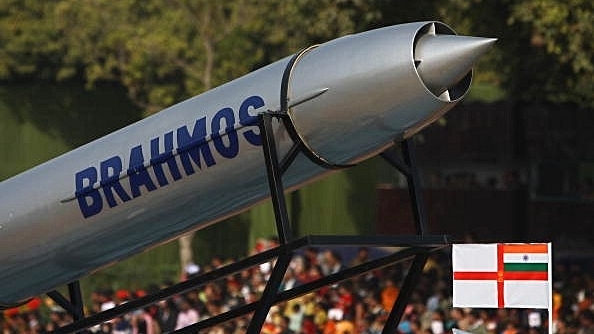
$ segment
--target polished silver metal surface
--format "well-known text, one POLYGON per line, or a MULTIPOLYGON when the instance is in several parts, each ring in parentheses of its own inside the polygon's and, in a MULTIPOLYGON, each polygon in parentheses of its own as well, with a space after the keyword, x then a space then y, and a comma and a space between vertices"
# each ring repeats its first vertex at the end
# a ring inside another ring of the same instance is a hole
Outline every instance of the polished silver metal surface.
MULTIPOLYGON (((117 261, 173 239, 185 232, 202 228, 245 210, 269 197, 258 126, 253 122, 256 114, 269 110, 278 110, 281 82, 290 58, 285 58, 226 84, 187 100, 0 183, 0 304, 9 305, 75 280, 117 261)), ((471 80, 473 62, 492 40, 456 36, 450 28, 439 22, 419 22, 388 27, 338 38, 308 50, 293 65, 289 79, 288 96, 293 105, 288 112, 301 139, 317 154, 330 162, 338 164, 356 163, 379 153, 394 143, 394 139, 412 136, 454 106, 467 93, 471 80), (433 48, 452 49, 443 53, 433 48)), ((285 186, 295 189, 329 172, 300 155, 284 175, 285 186)), ((277 122, 275 133, 279 154, 287 153, 292 144, 284 126, 277 122)))
POLYGON ((414 58, 417 63, 417 71, 425 84, 433 94, 440 96, 450 87, 454 85, 458 82, 469 72, 469 68, 473 65, 484 52, 489 49, 496 40, 493 38, 486 38, 450 35, 446 35, 426 34, 417 41, 415 49, 414 58))

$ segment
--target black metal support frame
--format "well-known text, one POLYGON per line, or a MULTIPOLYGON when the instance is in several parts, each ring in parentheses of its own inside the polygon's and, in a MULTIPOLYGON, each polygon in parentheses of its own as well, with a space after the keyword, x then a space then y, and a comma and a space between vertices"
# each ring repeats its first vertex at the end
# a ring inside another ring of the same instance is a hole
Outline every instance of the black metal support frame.
POLYGON ((384 152, 380 155, 404 175, 407 179, 417 233, 416 235, 378 236, 350 236, 338 235, 310 236, 294 238, 290 225, 282 180, 282 176, 300 152, 317 164, 326 168, 343 168, 351 165, 334 165, 325 160, 309 149, 298 136, 287 111, 289 107, 286 93, 292 67, 306 49, 294 57, 285 71, 281 100, 281 111, 262 113, 259 118, 263 150, 279 242, 279 246, 203 274, 146 296, 133 300, 97 314, 85 316, 83 310, 83 301, 79 281, 68 284, 69 300, 56 290, 49 292, 48 296, 73 316, 74 322, 58 329, 52 333, 68 333, 77 332, 178 294, 186 292, 206 284, 268 261, 276 260, 274 267, 260 300, 239 307, 176 331, 173 333, 195 333, 203 329, 252 313, 252 317, 246 333, 259 333, 271 306, 277 303, 295 298, 325 286, 336 283, 379 268, 412 259, 412 264, 404 281, 399 295, 389 315, 382 334, 394 334, 428 257, 431 252, 444 247, 449 243, 445 235, 429 235, 426 224, 426 218, 420 186, 420 180, 414 154, 414 142, 412 138, 404 140, 401 145, 403 160, 392 149, 384 152), (398 247, 397 251, 389 255, 363 263, 288 290, 279 292, 279 287, 295 252, 305 247, 328 246, 333 245, 379 247, 398 247), (282 161, 278 158, 272 122, 274 118, 279 119, 292 136, 294 144, 282 161))
POLYGON ((199 322, 173 333, 193 333, 253 312, 247 333, 259 333, 270 309, 274 304, 292 299, 315 290, 356 276, 366 272, 407 260, 414 260, 406 276, 398 298, 388 317, 383 333, 388 334, 395 333, 405 308, 419 278, 430 252, 448 246, 448 238, 443 235, 427 235, 424 207, 420 190, 420 180, 415 163, 413 139, 405 140, 402 145, 403 160, 391 150, 381 154, 388 162, 407 177, 417 231, 417 235, 384 236, 342 236, 338 235, 308 236, 295 239, 292 235, 285 199, 282 175, 303 147, 296 144, 280 163, 277 154, 272 121, 275 116, 284 120, 285 114, 271 112, 260 115, 260 126, 269 184, 280 245, 276 247, 190 279, 141 298, 136 299, 103 312, 85 317, 83 313, 83 303, 79 283, 75 282, 68 285, 70 300, 55 290, 47 294, 73 316, 74 322, 58 329, 53 333, 72 333, 93 326, 175 295, 183 293, 253 266, 276 259, 276 262, 261 299, 199 322), (279 292, 279 287, 291 260, 297 250, 307 247, 332 245, 365 246, 384 247, 388 246, 405 248, 387 256, 355 266, 286 291, 279 292))
POLYGON ((84 319, 84 305, 79 281, 75 281, 67 285, 70 299, 66 299, 61 293, 56 290, 51 291, 46 294, 55 301, 59 305, 70 314, 72 315, 73 320, 78 321, 84 319))
MULTIPOLYGON (((399 158, 394 149, 389 149, 381 153, 380 156, 406 177, 408 186, 409 194, 411 201, 416 230, 418 235, 425 235, 428 231, 426 219, 426 213, 421 191, 421 182, 419 174, 418 167, 416 163, 416 159, 414 138, 410 137, 401 142, 401 146, 403 159, 399 158)), ((397 147, 400 143, 396 142, 394 147, 397 147)))

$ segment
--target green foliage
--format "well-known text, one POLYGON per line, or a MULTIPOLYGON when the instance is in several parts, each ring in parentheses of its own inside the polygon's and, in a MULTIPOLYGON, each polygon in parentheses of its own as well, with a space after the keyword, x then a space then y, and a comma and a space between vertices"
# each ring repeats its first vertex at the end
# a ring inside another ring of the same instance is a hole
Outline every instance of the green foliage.
MULTIPOLYGON (((129 99, 146 115, 242 75, 305 47, 350 33, 387 25, 420 20, 442 20, 460 33, 500 38, 495 48, 484 57, 477 67, 471 98, 486 101, 506 98, 522 101, 568 102, 594 108, 594 6, 592 0, 476 0, 422 1, 409 6, 388 0, 298 0, 292 1, 130 0, 0 0, 0 79, 11 87, 0 87, 0 138, 13 144, 1 151, 0 180, 140 117, 140 112, 123 99, 120 89, 124 89, 129 99), (96 102, 103 100, 117 103, 117 108, 96 102), (21 82, 36 82, 28 86, 15 86, 21 82), (105 94, 106 83, 114 95, 105 94), (86 83, 87 92, 80 87, 86 83)), ((375 217, 372 209, 377 168, 375 161, 361 167, 335 174, 325 181, 311 185, 291 195, 291 212, 297 234, 333 232, 369 233, 375 217)), ((239 235, 250 235, 250 242, 274 233, 272 209, 264 204, 248 213, 199 232, 194 246, 199 263, 215 255, 231 257, 249 250, 249 245, 228 232, 230 223, 239 235)), ((94 286, 124 274, 127 286, 142 277, 158 280, 171 276, 177 265, 177 244, 138 257, 110 270, 89 284, 94 286), (154 268, 151 259, 159 258, 173 266, 154 268)))
MULTIPOLYGON (((0 50, 0 78, 10 79, 28 77, 56 80, 67 80, 82 76, 91 89, 96 82, 117 81, 127 88, 130 99, 149 113, 156 112, 166 106, 230 80, 314 42, 321 42, 355 30, 354 16, 369 8, 365 1, 319 1, 303 0, 292 3, 281 3, 269 0, 256 3, 242 0, 220 2, 179 0, 166 2, 155 0, 89 1, 61 0, 48 2, 8 1, 0 2, 0 50)), ((373 18, 374 12, 370 10, 365 20, 373 18)))
POLYGON ((0 181, 52 158, 71 149, 138 120, 141 113, 127 99, 121 87, 115 86, 99 87, 92 91, 85 90, 81 85, 71 84, 50 84, 41 82, 36 84, 13 84, 0 86, 0 143, 3 143, 0 153, 0 181))
POLYGON ((490 36, 499 38, 495 48, 481 59, 477 72, 476 82, 495 85, 504 89, 507 93, 508 98, 523 101, 569 102, 584 107, 594 107, 594 55, 592 41, 594 37, 594 3, 589 0, 556 1, 552 0, 453 0, 438 4, 438 10, 442 19, 453 24, 458 31, 467 34, 490 36))
POLYGON ((172 242, 132 257, 126 260, 104 269, 95 274, 87 276, 81 280, 81 287, 85 295, 90 295, 94 290, 107 288, 116 289, 127 289, 131 290, 144 289, 152 285, 159 286, 169 281, 175 282, 180 278, 179 257, 178 246, 176 242, 172 242))
POLYGON ((551 0, 471 0, 427 1, 411 6, 397 6, 386 0, 299 0, 290 2, 237 0, 224 2, 179 0, 166 1, 154 0, 86 0, 26 1, 4 0, 0 2, 0 79, 39 78, 47 80, 67 80, 83 78, 90 87, 101 81, 116 81, 125 87, 132 101, 149 113, 230 80, 313 43, 320 43, 338 36, 375 27, 415 20, 438 19, 449 23, 458 31, 465 34, 493 36, 500 39, 495 49, 483 58, 476 71, 475 82, 502 87, 510 97, 522 100, 535 100, 571 102, 584 106, 594 106, 594 56, 592 40, 594 36, 594 4, 588 0, 574 0, 562 2, 551 0))
POLYGON ((0 159, 2 163, 0 166, 0 180, 3 180, 27 169, 50 159, 68 150, 68 146, 62 138, 57 138, 38 128, 31 122, 20 122, 17 115, 12 112, 12 107, 10 101, 6 101, 16 89, 8 89, 0 86, 0 142, 3 143, 0 152, 0 159))
POLYGON ((508 20, 510 25, 518 25, 531 32, 530 43, 532 48, 545 50, 548 58, 553 60, 554 66, 546 69, 547 64, 543 64, 542 70, 549 74, 554 83, 549 80, 544 81, 549 88, 546 92, 554 102, 572 102, 594 108, 594 42, 594 3, 589 0, 556 1, 550 0, 525 0, 511 6, 511 14, 508 20))
POLYGON ((64 45, 60 40, 59 32, 54 28, 54 20, 47 14, 53 11, 55 3, 50 1, 40 1, 28 0, 24 1, 14 0, 2 0, 0 4, 0 79, 12 79, 15 75, 47 79, 52 77, 59 66, 64 50, 64 45))
MULTIPOLYGON (((313 234, 345 234, 362 235, 375 233, 376 213, 374 209, 375 205, 375 186, 387 172, 381 168, 387 164, 381 159, 371 159, 355 167, 340 171, 306 186, 286 196, 293 235, 297 237, 313 234)), ((274 213, 271 205, 269 201, 251 209, 247 214, 251 223, 249 240, 251 250, 257 239, 276 235, 274 213)))

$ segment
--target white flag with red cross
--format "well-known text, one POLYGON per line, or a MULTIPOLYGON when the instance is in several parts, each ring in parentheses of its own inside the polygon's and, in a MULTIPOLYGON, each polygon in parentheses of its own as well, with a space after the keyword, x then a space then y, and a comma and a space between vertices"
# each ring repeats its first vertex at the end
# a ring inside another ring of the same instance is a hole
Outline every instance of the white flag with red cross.
POLYGON ((551 243, 499 243, 497 244, 454 244, 452 250, 453 280, 453 307, 498 308, 550 308, 552 301, 552 278, 551 243))

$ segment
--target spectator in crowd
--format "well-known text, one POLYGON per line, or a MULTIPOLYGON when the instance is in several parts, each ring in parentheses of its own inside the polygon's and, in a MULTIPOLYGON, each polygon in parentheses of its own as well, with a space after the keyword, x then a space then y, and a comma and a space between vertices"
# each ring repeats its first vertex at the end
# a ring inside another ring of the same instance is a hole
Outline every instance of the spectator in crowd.
POLYGON ((502 334, 517 334, 519 333, 518 329, 513 321, 507 321, 505 327, 504 331, 502 331, 502 334))
POLYGON ((439 309, 435 310, 431 313, 431 323, 430 327, 433 333, 434 334, 444 334, 445 332, 445 315, 443 310, 439 309))
POLYGON ((290 319, 286 316, 280 316, 279 318, 278 331, 277 329, 278 334, 294 334, 297 333, 289 328, 290 319))
POLYGON ((322 272, 325 276, 339 272, 343 269, 342 259, 339 253, 333 250, 326 250, 323 254, 323 262, 319 265, 321 265, 322 272))
POLYGON ((183 328, 195 323, 199 321, 199 315, 197 311, 192 306, 187 298, 180 298, 178 308, 179 311, 176 322, 175 330, 183 328))
POLYGON ((289 320, 289 324, 288 326, 291 331, 298 334, 302 327, 304 319, 305 312, 301 304, 299 303, 294 303, 291 307, 291 311, 289 315, 287 315, 287 316, 289 320))
POLYGON ((399 289, 396 285, 393 279, 387 278, 384 282, 383 290, 382 288, 381 293, 381 303, 385 311, 388 312, 391 310, 399 294, 399 289))
POLYGON ((452 308, 450 311, 450 315, 449 320, 446 321, 446 328, 447 330, 451 330, 453 328, 457 328, 463 330, 467 330, 468 328, 468 323, 464 315, 464 311, 462 309, 458 308, 452 308))
POLYGON ((487 330, 483 321, 480 316, 480 312, 479 311, 475 309, 470 309, 466 314, 466 318, 468 322, 468 326, 467 331, 474 334, 488 334, 487 330))
POLYGON ((156 316, 156 319, 162 332, 169 332, 174 330, 177 324, 178 312, 177 308, 172 299, 166 299, 168 300, 163 300, 158 303, 158 308, 156 316))
POLYGON ((158 323, 150 313, 148 308, 138 310, 132 313, 131 325, 132 327, 132 334, 160 334, 161 330, 158 323))
POLYGON ((594 334, 594 312, 590 309, 585 309, 580 311, 578 317, 579 323, 579 327, 577 333, 578 334, 594 334))
POLYGON ((358 250, 356 257, 351 261, 350 265, 353 266, 359 265, 369 261, 370 257, 369 250, 367 247, 360 247, 358 250))
MULTIPOLYGON (((262 332, 272 334, 381 334, 389 312, 400 294, 399 288, 408 264, 400 263, 393 266, 380 269, 277 305, 271 311, 262 332)), ((447 284, 452 280, 448 254, 432 254, 430 265, 425 268, 409 301, 398 329, 398 334, 450 334, 454 327, 476 334, 545 334, 548 325, 547 314, 541 310, 523 309, 465 309, 451 308, 451 290, 447 284)), ((156 334, 169 332, 258 300, 265 286, 269 269, 256 266, 233 275, 198 287, 160 302, 143 310, 135 311, 89 329, 93 333, 108 334, 156 334)), ((594 334, 594 300, 593 296, 594 282, 592 274, 579 264, 561 264, 555 267, 554 329, 554 334, 594 334)), ((4 311, 0 321, 1 334, 42 333, 71 323, 73 318, 57 305, 48 304, 45 312, 24 307, 4 311)), ((342 269, 342 256, 334 250, 309 249, 290 263, 291 272, 284 278, 281 290, 290 289, 342 269)), ((141 290, 132 293, 125 289, 113 290, 109 288, 93 291, 87 311, 93 313, 112 308, 144 294, 141 290)), ((209 334, 245 334, 250 318, 249 314, 203 331, 209 334)), ((220 259, 203 267, 202 273, 229 262, 220 259)), ((366 261, 361 252, 351 264, 366 261)), ((164 287, 172 285, 169 281, 164 287)))

